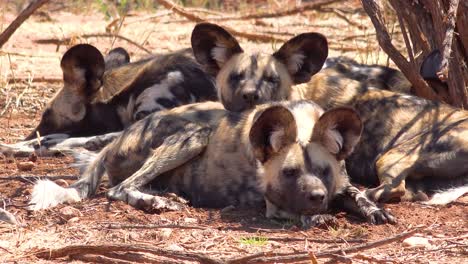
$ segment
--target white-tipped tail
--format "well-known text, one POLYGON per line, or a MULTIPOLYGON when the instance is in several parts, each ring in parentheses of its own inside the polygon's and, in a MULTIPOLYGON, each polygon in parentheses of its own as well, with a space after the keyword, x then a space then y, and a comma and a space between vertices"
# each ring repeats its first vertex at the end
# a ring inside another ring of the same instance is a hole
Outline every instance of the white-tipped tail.
POLYGON ((454 201, 465 194, 466 193, 468 193, 468 185, 464 186, 456 187, 441 191, 434 194, 429 201, 423 202, 423 204, 432 205, 445 205, 450 203, 454 201))
POLYGON ((33 187, 32 196, 30 203, 29 210, 38 210, 56 206, 56 205, 68 202, 77 202, 81 200, 77 190, 73 188, 64 188, 49 180, 38 180, 33 187))

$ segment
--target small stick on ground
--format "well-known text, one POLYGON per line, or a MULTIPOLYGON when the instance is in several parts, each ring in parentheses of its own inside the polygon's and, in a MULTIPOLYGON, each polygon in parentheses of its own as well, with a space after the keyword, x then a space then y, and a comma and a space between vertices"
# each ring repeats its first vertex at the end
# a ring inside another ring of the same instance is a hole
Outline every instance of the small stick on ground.
POLYGON ((74 245, 56 249, 48 249, 40 250, 34 253, 34 256, 45 259, 53 259, 67 257, 67 256, 80 254, 82 255, 89 254, 106 256, 113 253, 120 252, 142 252, 172 258, 198 261, 202 263, 213 264, 218 264, 222 263, 220 260, 214 259, 202 254, 187 252, 183 252, 151 247, 144 245, 136 245, 116 244, 108 245, 103 244, 99 245, 74 245))
MULTIPOLYGON (((414 229, 407 232, 402 233, 389 238, 384 239, 350 247, 340 249, 320 251, 315 254, 315 258, 333 258, 337 255, 341 255, 344 253, 348 254, 382 246, 395 242, 400 241, 415 234, 415 233, 420 232, 425 228, 419 227, 414 229)), ((271 263, 275 262, 286 263, 294 263, 299 261, 303 261, 310 260, 309 252, 300 252, 302 253, 297 253, 279 256, 271 256, 271 253, 260 253, 252 255, 239 258, 231 259, 226 262, 232 264, 237 263, 271 263)))
POLYGON ((40 77, 36 78, 24 77, 17 77, 15 78, 8 78, 8 82, 9 84, 14 83, 29 83, 27 82, 36 83, 43 83, 41 82, 48 83, 52 83, 61 82, 64 80, 61 78, 56 78, 40 77))
MULTIPOLYGON (((285 39, 272 36, 268 35, 252 33, 244 32, 237 31, 227 26, 222 26, 232 34, 236 36, 242 37, 252 41, 271 42, 277 41, 281 42, 285 42, 285 39)), ((194 22, 208 22, 204 18, 200 17, 189 12, 169 0, 157 0, 159 3, 168 9, 194 22)))
MULTIPOLYGON (((114 37, 128 42, 133 45, 146 52, 151 55, 151 51, 142 46, 134 41, 126 37, 117 34, 103 33, 97 33, 95 34, 84 34, 80 36, 77 36, 77 38, 86 38, 101 37, 114 38, 114 37)), ((68 38, 63 38, 59 39, 55 38, 43 39, 36 40, 33 42, 40 44, 55 44, 58 46, 62 45, 66 45, 76 38, 66 37, 68 38)))
POLYGON ((326 5, 334 3, 344 1, 342 0, 317 0, 312 2, 301 5, 291 9, 288 9, 275 12, 265 12, 259 13, 259 12, 252 14, 245 15, 232 17, 228 17, 210 18, 210 20, 215 21, 243 20, 252 19, 269 18, 285 16, 293 15, 298 13, 302 13, 306 11, 317 10, 326 5))
POLYGON ((104 224, 101 226, 94 227, 97 228, 118 229, 160 229, 164 228, 183 229, 195 229, 204 230, 208 227, 201 226, 183 225, 168 224, 166 225, 147 225, 149 224, 143 225, 131 225, 111 224, 104 224))

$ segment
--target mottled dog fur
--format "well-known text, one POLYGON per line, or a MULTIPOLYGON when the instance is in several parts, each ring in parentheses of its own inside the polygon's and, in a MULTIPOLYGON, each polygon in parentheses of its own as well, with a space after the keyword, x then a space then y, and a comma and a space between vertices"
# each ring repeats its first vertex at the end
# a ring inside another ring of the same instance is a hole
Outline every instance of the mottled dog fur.
MULTIPOLYGON (((296 88, 301 90, 301 98, 307 98, 313 100, 326 109, 341 106, 349 106, 354 108, 362 118, 364 125, 362 139, 351 156, 347 160, 347 169, 353 181, 377 187, 368 191, 369 196, 374 200, 385 201, 404 199, 405 200, 428 200, 427 196, 451 187, 468 185, 468 116, 468 111, 457 109, 444 104, 416 97, 373 88, 362 83, 340 77, 341 73, 328 69, 318 74, 306 85, 296 88), (335 74, 337 78, 329 78, 335 74)), ((446 199, 437 195, 428 203, 447 203, 468 191, 465 186, 448 191, 446 199)))
POLYGON ((222 104, 209 102, 179 107, 168 111, 156 113, 130 126, 114 141, 103 149, 86 169, 80 180, 64 189, 48 181, 39 181, 34 188, 31 201, 33 210, 44 208, 68 201, 78 201, 94 194, 103 176, 107 175, 112 188, 107 192, 109 198, 126 202, 135 207, 147 210, 180 209, 183 205, 180 199, 172 199, 162 195, 152 195, 143 190, 151 185, 153 192, 162 193, 172 192, 189 200, 192 205, 197 207, 256 206, 266 201, 266 216, 301 220, 306 225, 315 225, 331 218, 324 214, 333 203, 348 207, 363 216, 372 223, 394 222, 394 217, 377 207, 356 188, 351 185, 340 161, 349 155, 359 140, 362 124, 358 115, 351 108, 337 108, 325 112, 316 104, 310 101, 293 102, 270 103, 242 113, 225 111, 222 104))
MULTIPOLYGON (((361 68, 356 69, 351 63, 335 62, 333 67, 329 66, 314 76, 307 85, 298 85, 286 92, 261 85, 266 79, 257 78, 254 82, 250 72, 256 72, 255 76, 271 76, 269 68, 282 69, 287 69, 295 83, 307 82, 312 75, 303 74, 316 69, 311 57, 323 59, 327 55, 325 41, 311 38, 306 48, 295 45, 284 45, 278 52, 289 51, 285 68, 274 66, 285 56, 271 56, 267 58, 268 63, 262 64, 243 53, 235 39, 226 32, 212 24, 209 36, 221 36, 226 42, 218 46, 200 45, 215 63, 221 57, 221 62, 213 65, 219 67, 217 81, 218 93, 221 101, 228 110, 241 111, 250 107, 254 103, 282 99, 298 100, 302 99, 313 100, 326 109, 339 106, 347 106, 354 107, 364 120, 363 138, 356 150, 347 161, 347 167, 353 180, 367 184, 380 186, 367 192, 373 200, 387 201, 402 198, 412 200, 428 200, 427 196, 444 187, 467 185, 468 162, 467 112, 439 103, 430 101, 413 96, 383 90, 382 89, 411 93, 410 87, 407 82, 401 82, 401 87, 387 80, 401 80, 402 75, 394 72, 375 81, 371 78, 365 78, 361 68), (240 85, 244 83, 251 93, 257 95, 256 100, 252 103, 241 93, 236 92, 240 85), (406 179, 415 183, 409 192, 405 187, 406 179), (432 184, 423 184, 429 180, 432 184), (381 85, 388 82, 389 86, 381 85)), ((468 190, 463 187, 446 192, 452 198, 441 199, 437 203, 446 203, 468 190)), ((303 35, 299 35, 294 43, 303 43, 303 35)), ((286 71, 277 71, 273 74, 286 75, 286 71)), ((428 66, 423 65, 420 69, 424 72, 428 66)), ((281 87, 281 82, 276 82, 276 87, 281 87)), ((215 40, 220 37, 211 37, 215 40)), ((334 64, 330 59, 329 64, 334 64)))

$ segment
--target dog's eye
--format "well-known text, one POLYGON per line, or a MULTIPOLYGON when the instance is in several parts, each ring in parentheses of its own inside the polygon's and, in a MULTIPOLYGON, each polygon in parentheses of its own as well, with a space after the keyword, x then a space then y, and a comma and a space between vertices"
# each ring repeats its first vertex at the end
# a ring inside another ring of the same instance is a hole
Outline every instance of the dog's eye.
POLYGON ((321 175, 326 177, 330 177, 329 176, 331 172, 331 167, 328 165, 326 166, 322 168, 321 167, 320 174, 321 175))
POLYGON ((285 168, 284 170, 283 168, 282 175, 286 178, 293 179, 298 177, 300 174, 300 170, 297 168, 285 168))
POLYGON ((239 73, 234 72, 230 74, 229 77, 230 82, 240 82, 243 78, 244 80, 244 74, 243 72, 239 72, 239 73))
POLYGON ((275 76, 264 76, 263 80, 266 82, 273 84, 275 84, 279 83, 279 77, 275 76))

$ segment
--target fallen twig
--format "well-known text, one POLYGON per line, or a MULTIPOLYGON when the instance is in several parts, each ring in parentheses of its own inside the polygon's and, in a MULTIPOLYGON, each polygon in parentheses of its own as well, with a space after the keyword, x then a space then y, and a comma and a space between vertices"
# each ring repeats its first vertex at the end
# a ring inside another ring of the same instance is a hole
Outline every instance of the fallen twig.
POLYGON ((32 77, 17 77, 15 78, 8 78, 8 83, 22 83, 26 82, 37 83, 44 82, 51 83, 58 82, 62 82, 63 80, 62 78, 44 77, 30 78, 32 77))
MULTIPOLYGON (((341 255, 344 253, 348 254, 350 253, 359 252, 364 250, 378 247, 402 240, 413 235, 418 232, 420 232, 424 229, 422 226, 406 232, 384 239, 350 247, 333 250, 320 251, 314 254, 316 258, 324 258, 335 257, 335 255, 341 255)), ((303 252, 284 255, 277 256, 279 255, 273 253, 264 252, 256 254, 228 260, 227 263, 233 264, 236 263, 271 263, 275 262, 288 263, 294 263, 294 262, 310 260, 310 256, 309 252, 303 252)))
POLYGON ((123 24, 127 25, 135 23, 142 22, 149 20, 152 20, 158 18, 166 16, 171 15, 173 12, 169 10, 162 12, 149 16, 148 16, 141 18, 133 20, 128 21, 123 24))
MULTIPOLYGON (((282 42, 286 40, 285 39, 272 36, 268 35, 252 33, 238 31, 226 26, 222 26, 232 34, 241 37, 243 37, 249 40, 254 41, 271 42, 278 41, 282 42)), ((180 15, 185 17, 190 20, 197 23, 204 22, 208 21, 203 18, 193 14, 169 0, 158 0, 159 3, 168 9, 180 15)))
POLYGON ((80 254, 82 255, 89 254, 107 256, 117 252, 143 252, 165 257, 189 260, 193 260, 209 264, 216 264, 223 263, 219 260, 208 257, 204 254, 177 251, 151 247, 144 245, 135 245, 117 244, 107 245, 103 244, 101 245, 74 245, 56 249, 48 249, 40 250, 34 253, 34 256, 45 259, 53 259, 62 258, 67 256, 80 254))
POLYGON ((291 242, 294 241, 302 241, 307 240, 308 242, 315 243, 328 243, 332 244, 343 243, 362 243, 368 241, 364 239, 352 239, 348 240, 342 239, 316 239, 305 237, 300 238, 296 237, 267 237, 268 240, 275 241, 291 242))
MULTIPOLYGON (((78 38, 86 38, 101 37, 116 38, 121 39, 128 42, 133 45, 146 52, 151 55, 151 51, 142 46, 134 41, 126 37, 117 34, 103 33, 96 33, 94 34, 85 34, 75 37, 78 38)), ((57 39, 58 38, 40 39, 34 41, 34 42, 40 44, 56 44, 57 46, 70 44, 69 43, 76 38, 68 37, 67 38, 57 39)))
POLYGON ((210 20, 215 21, 241 20, 252 19, 268 18, 286 16, 304 12, 307 11, 320 9, 323 6, 328 5, 334 3, 344 1, 342 0, 315 0, 317 1, 310 2, 290 9, 282 10, 275 12, 256 12, 256 13, 239 16, 225 17, 214 18, 210 18, 210 20))
POLYGON ((335 14, 337 17, 347 22, 347 23, 360 29, 365 29, 368 27, 358 22, 355 22, 349 19, 348 18, 344 12, 339 9, 335 8, 319 8, 319 11, 322 12, 327 12, 335 14))
POLYGON ((118 229, 160 229, 164 228, 185 229, 196 229, 205 230, 207 227, 202 226, 184 225, 169 224, 163 225, 154 225, 156 224, 150 225, 147 224, 143 225, 133 225, 113 224, 104 224, 101 226, 97 226, 93 228, 97 228, 118 229))

